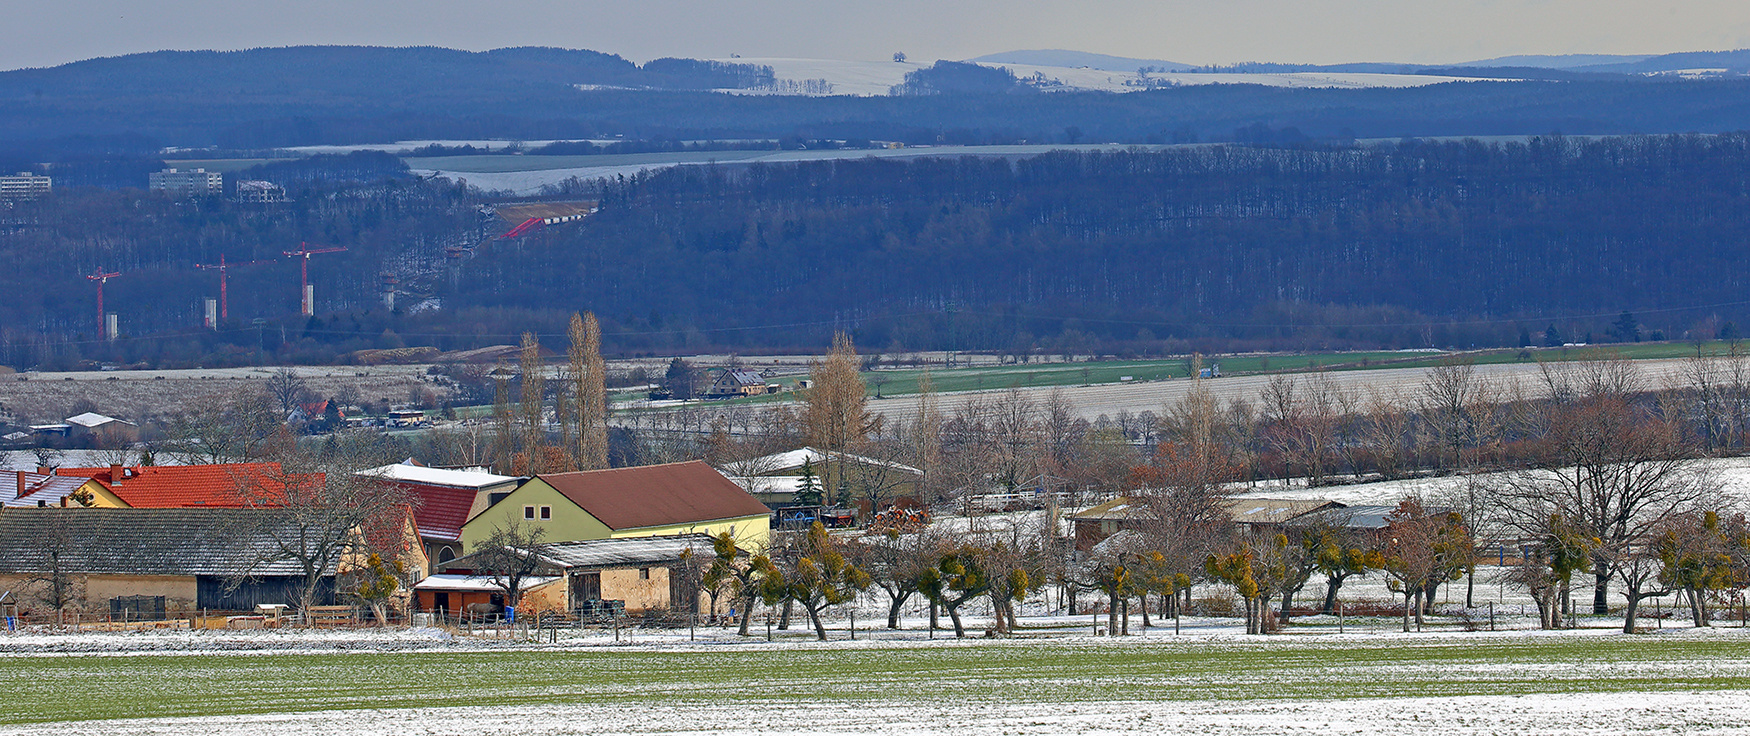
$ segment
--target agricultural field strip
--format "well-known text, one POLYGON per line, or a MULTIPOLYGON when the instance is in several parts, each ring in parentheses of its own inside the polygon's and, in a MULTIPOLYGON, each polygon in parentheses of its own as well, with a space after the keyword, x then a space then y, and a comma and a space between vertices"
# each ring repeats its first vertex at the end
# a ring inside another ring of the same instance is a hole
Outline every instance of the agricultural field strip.
MULTIPOLYGON (((1134 414, 1146 410, 1157 414, 1187 396, 1195 387, 1195 381, 1180 379, 1165 381, 1067 386, 1019 387, 1015 389, 1039 407, 1053 391, 1061 389, 1079 417, 1092 420, 1103 414, 1110 418, 1123 410, 1134 414)), ((1333 371, 1325 374, 1340 388, 1359 392, 1364 398, 1374 392, 1396 403, 1408 406, 1421 389, 1429 368, 1384 368, 1371 370, 1333 371)), ((1516 383, 1530 397, 1541 394, 1539 365, 1533 364, 1485 364, 1476 366, 1476 377, 1498 387, 1516 383)), ((1275 377, 1270 375, 1245 375, 1202 381, 1214 397, 1227 401, 1242 399, 1256 403, 1265 386, 1275 377)), ((1663 359, 1635 361, 1649 387, 1659 387, 1683 380, 1683 360, 1663 359)), ((886 416, 889 421, 909 421, 917 415, 917 396, 870 399, 869 411, 886 416)), ((952 414, 968 397, 1000 395, 1010 389, 994 385, 984 390, 940 393, 937 410, 952 414)))
POLYGON ((0 657, 0 681, 11 695, 0 708, 0 722, 23 725, 124 718, 167 718, 420 707, 593 705, 640 709, 738 703, 790 707, 828 701, 874 708, 943 701, 1000 704, 1016 701, 1062 704, 1231 700, 1321 701, 1379 698, 1750 690, 1750 660, 1741 635, 1719 631, 1630 638, 1600 635, 1473 634, 1170 641, 1155 639, 840 644, 627 651, 498 651, 225 655, 0 657), (65 684, 104 682, 104 698, 65 684))

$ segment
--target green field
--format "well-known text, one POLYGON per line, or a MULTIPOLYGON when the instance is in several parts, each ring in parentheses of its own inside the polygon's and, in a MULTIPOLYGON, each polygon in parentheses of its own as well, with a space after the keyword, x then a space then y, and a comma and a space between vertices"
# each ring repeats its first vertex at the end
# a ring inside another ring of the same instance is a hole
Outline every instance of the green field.
POLYGON ((498 651, 234 655, 0 656, 1 723, 18 724, 135 717, 169 717, 480 705, 584 704, 628 709, 743 704, 778 708, 827 702, 859 707, 902 706, 916 702, 1027 702, 1072 704, 1108 701, 1261 700, 1312 701, 1391 697, 1743 690, 1750 687, 1745 640, 1716 632, 1707 636, 1491 635, 1395 636, 1325 640, 1286 636, 1270 640, 1181 642, 1163 639, 914 643, 872 647, 716 647, 703 650, 498 651))
MULTIPOLYGON (((1500 349, 1453 353, 1395 352, 1397 351, 1205 356, 1205 365, 1218 365, 1225 376, 1328 370, 1342 371, 1429 367, 1456 360, 1466 360, 1479 365, 1592 360, 1617 357, 1634 360, 1673 359, 1697 355, 1697 344, 1665 342, 1561 348, 1500 349)), ((1191 358, 1178 358, 1150 360, 1032 363, 956 368, 936 367, 928 370, 935 391, 948 392, 1120 383, 1127 375, 1133 382, 1188 378, 1191 374, 1191 358)), ((900 396, 916 394, 925 369, 887 369, 862 373, 870 396, 900 396)), ((1731 348, 1728 342, 1714 341, 1698 346, 1703 355, 1726 355, 1731 348)), ((782 399, 771 396, 740 400, 733 403, 759 403, 782 399)), ((787 385, 794 383, 794 377, 778 381, 787 385)))

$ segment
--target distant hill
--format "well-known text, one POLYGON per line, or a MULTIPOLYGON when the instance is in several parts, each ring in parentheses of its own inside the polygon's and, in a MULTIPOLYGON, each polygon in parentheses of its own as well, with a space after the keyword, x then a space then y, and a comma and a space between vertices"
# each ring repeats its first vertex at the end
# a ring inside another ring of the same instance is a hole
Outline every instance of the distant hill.
POLYGON ((1141 59, 1067 50, 1018 50, 980 56, 966 61, 984 64, 1022 64, 1036 66, 1075 68, 1085 67, 1116 72, 1135 72, 1140 68, 1146 67, 1169 71, 1180 71, 1192 69, 1193 65, 1161 60, 1141 59))
POLYGON ((1653 57, 1649 55, 1632 56, 1626 55, 1573 54, 1567 55, 1521 55, 1505 56, 1450 65, 1457 67, 1522 67, 1556 69, 1570 69, 1603 65, 1633 63, 1646 60, 1653 57))
POLYGON ((1639 60, 1627 60, 1576 67, 1576 71, 1628 73, 1656 73, 1695 69, 1725 69, 1737 71, 1750 70, 1750 50, 1741 50, 1706 52, 1685 52, 1655 56, 1639 60))
MULTIPOLYGON (((1750 79, 1695 80, 1573 70, 1445 69, 1444 77, 1495 76, 1529 81, 1427 83, 1413 90, 1355 83, 1372 89, 1271 88, 1269 79, 1244 74, 1291 72, 1426 74, 1431 67, 1365 64, 1312 67, 1255 63, 1220 69, 1227 76, 1187 74, 1141 80, 1135 68, 1173 63, 1124 58, 1124 71, 1034 67, 1014 70, 1018 76, 1062 77, 1066 90, 1044 95, 1014 95, 960 87, 913 97, 837 96, 793 96, 769 95, 774 63, 661 59, 640 65, 607 53, 549 48, 518 48, 473 52, 436 48, 294 47, 230 52, 156 52, 0 73, 0 164, 10 167, 98 158, 153 156, 160 146, 217 147, 246 154, 268 148, 416 140, 534 140, 612 138, 646 141, 785 139, 795 146, 811 140, 896 141, 909 145, 1083 142, 1122 143, 1258 140, 1257 126, 1280 132, 1280 140, 1427 136, 1715 132, 1750 128, 1750 79), (1129 94, 1087 91, 1101 84, 1129 94)), ((838 71, 864 88, 882 91, 922 65, 874 62, 838 71)), ((1635 64, 1652 68, 1732 67, 1741 52, 1660 57, 1635 64)), ((796 73, 827 74, 827 65, 791 61, 782 82, 819 82, 796 73)))

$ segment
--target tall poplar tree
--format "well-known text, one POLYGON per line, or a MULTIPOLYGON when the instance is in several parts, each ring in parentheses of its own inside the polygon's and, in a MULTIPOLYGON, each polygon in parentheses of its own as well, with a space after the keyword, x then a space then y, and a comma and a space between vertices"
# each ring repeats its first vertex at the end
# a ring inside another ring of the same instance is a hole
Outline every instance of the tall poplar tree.
POLYGON ((606 426, 607 406, 605 387, 605 362, 601 355, 601 335, 599 323, 593 313, 573 314, 569 330, 571 345, 569 356, 574 395, 576 399, 576 446, 572 449, 579 469, 599 469, 608 467, 608 447, 606 426))
POLYGON ((518 410, 522 450, 527 460, 524 472, 531 474, 542 472, 543 448, 545 444, 544 409, 545 380, 544 369, 539 353, 541 347, 533 334, 525 332, 522 337, 520 360, 521 382, 521 401, 518 410))
POLYGON ((863 439, 878 426, 878 420, 867 411, 866 387, 859 374, 856 351, 848 335, 841 332, 835 334, 833 348, 826 360, 812 364, 810 372, 811 387, 803 393, 803 422, 811 443, 829 455, 823 471, 826 498, 829 503, 843 503, 841 488, 845 483, 843 458, 834 456, 843 453, 853 444, 863 439))

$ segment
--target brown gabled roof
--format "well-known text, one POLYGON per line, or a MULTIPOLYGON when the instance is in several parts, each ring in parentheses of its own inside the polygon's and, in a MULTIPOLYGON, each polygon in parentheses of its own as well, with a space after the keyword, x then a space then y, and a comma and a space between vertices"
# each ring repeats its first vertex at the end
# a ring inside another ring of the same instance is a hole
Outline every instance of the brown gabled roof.
POLYGON ((712 522, 727 519, 768 514, 770 509, 702 460, 660 465, 542 475, 538 477, 613 530, 712 522))

